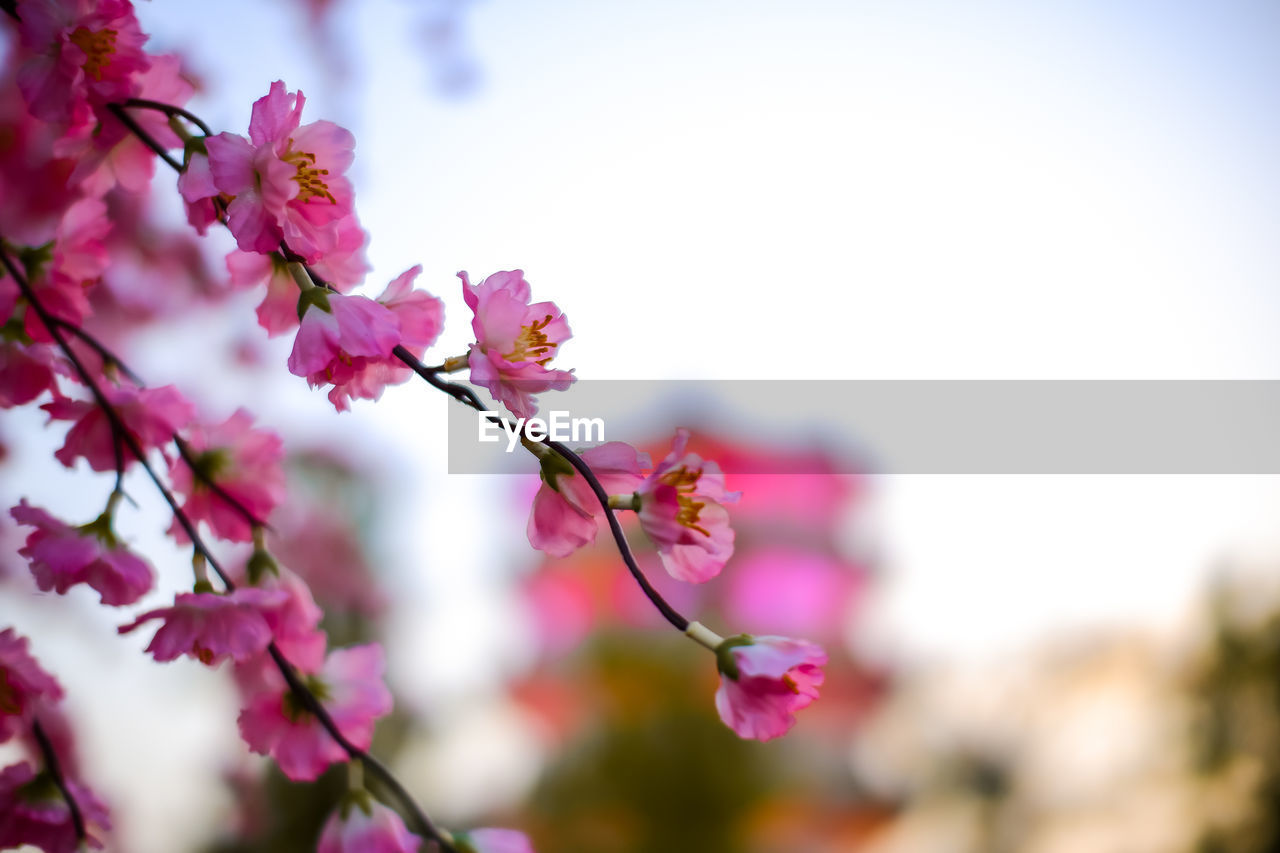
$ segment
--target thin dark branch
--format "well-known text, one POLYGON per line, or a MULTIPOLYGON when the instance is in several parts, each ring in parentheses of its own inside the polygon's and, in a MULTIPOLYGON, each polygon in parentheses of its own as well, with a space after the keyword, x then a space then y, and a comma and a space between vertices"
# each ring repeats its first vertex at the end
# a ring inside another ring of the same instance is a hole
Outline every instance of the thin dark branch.
MULTIPOLYGON (((179 453, 190 469, 195 477, 226 502, 252 526, 258 526, 270 529, 269 525, 255 516, 224 488, 196 465, 190 446, 181 436, 175 433, 173 439, 179 453)), ((139 387, 146 387, 146 383, 122 359, 94 337, 77 325, 54 317, 53 322, 63 329, 74 335, 92 348, 106 364, 110 364, 117 368, 139 387)), ((122 478, 123 466, 120 456, 121 452, 118 440, 115 445, 117 459, 117 489, 122 478)))
MULTIPOLYGON (((46 326, 93 396, 97 405, 146 471, 168 504, 172 513, 187 534, 196 550, 221 579, 228 591, 235 590, 235 585, 222 569, 197 532, 195 526, 145 458, 145 453, 136 438, 127 430, 118 413, 71 348, 53 319, 36 297, 25 278, 6 252, 0 249, 0 262, 15 280, 24 296, 46 326)), ((273 642, 267 647, 270 655, 293 693, 307 710, 311 712, 334 740, 353 759, 358 760, 390 790, 414 819, 422 833, 435 841, 447 851, 456 850, 432 822, 403 785, 385 765, 349 741, 317 698, 298 677, 295 670, 273 642)))
POLYGON ((352 760, 358 761, 390 791, 412 817, 420 834, 443 846, 445 850, 454 851, 453 847, 391 771, 377 759, 348 740, 319 700, 304 684, 294 669, 273 642, 268 647, 269 653, 284 677, 291 690, 307 711, 311 713, 352 760))
POLYGON ((145 131, 119 104, 109 103, 106 108, 121 121, 130 131, 174 169, 178 172, 182 172, 182 165, 168 153, 167 149, 145 131))
POLYGON ((131 382, 140 387, 144 387, 145 383, 115 354, 93 336, 77 325, 58 318, 53 318, 53 322, 61 328, 69 332, 91 348, 101 359, 105 365, 111 365, 120 370, 131 382))
MULTIPOLYGON (((547 439, 541 442, 570 463, 587 482, 605 514, 614 541, 627 568, 646 596, 669 623, 682 632, 688 628, 689 621, 671 606, 650 583, 639 566, 614 511, 609 504, 609 495, 589 465, 577 454, 561 443, 547 439)), ((424 365, 403 346, 397 346, 391 353, 431 385, 478 411, 489 411, 469 386, 442 380, 437 371, 424 365)))
POLYGON ((32 724, 32 732, 39 748, 46 769, 68 806, 76 837, 81 843, 87 839, 87 832, 83 814, 63 775, 59 761, 51 741, 37 718, 32 724))
POLYGON ((252 527, 259 527, 271 529, 264 521, 260 520, 203 469, 198 465, 191 448, 187 441, 175 433, 172 440, 177 448, 181 457, 196 478, 217 495, 242 517, 252 527))
POLYGON ((586 480, 604 511, 611 531, 623 559, 636 582, 669 623, 682 633, 688 628, 689 620, 676 611, 651 585, 637 563, 614 511, 609 504, 609 495, 585 461, 577 454, 559 442, 547 439, 542 442, 568 461, 586 480))
POLYGON ((107 418, 117 438, 123 441, 158 489, 195 548, 206 560, 230 591, 235 586, 200 538, 195 526, 181 509, 175 497, 161 479, 146 457, 146 453, 135 436, 129 431, 115 408, 74 351, 51 316, 38 299, 24 276, 6 252, 0 249, 0 262, 14 279, 29 305, 35 311, 78 374, 82 382, 89 390, 96 404, 107 418))
POLYGON ((123 107, 132 107, 148 109, 159 111, 171 116, 180 116, 198 127, 205 136, 212 136, 213 132, 205 122, 194 114, 180 107, 148 99, 130 98, 123 102, 123 107))

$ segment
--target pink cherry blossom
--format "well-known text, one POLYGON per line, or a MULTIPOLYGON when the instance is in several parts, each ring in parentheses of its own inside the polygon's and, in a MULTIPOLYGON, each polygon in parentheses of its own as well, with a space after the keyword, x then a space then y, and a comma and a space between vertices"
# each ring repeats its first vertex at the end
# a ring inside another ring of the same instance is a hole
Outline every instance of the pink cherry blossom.
POLYGON ((45 703, 57 702, 62 698, 63 692, 58 682, 42 668, 27 652, 28 638, 17 635, 11 627, 0 632, 0 742, 4 742, 26 730, 37 707, 45 703))
POLYGON ((336 241, 334 248, 312 263, 311 267, 331 288, 344 293, 362 281, 370 268, 366 255, 367 235, 353 210, 337 221, 334 226, 336 241))
POLYGON ((534 394, 548 390, 566 390, 574 380, 572 371, 547 368, 560 344, 572 337, 567 320, 553 302, 529 303, 531 292, 521 270, 495 272, 477 285, 472 285, 466 272, 459 272, 466 304, 474 313, 472 326, 476 339, 467 354, 471 381, 484 386, 517 417, 531 417, 538 411, 534 394))
MULTIPOLYGON (((400 343, 415 357, 420 357, 437 338, 443 326, 443 306, 439 299, 423 291, 412 289, 412 282, 421 271, 420 264, 403 273, 390 283, 376 301, 395 316, 400 328, 400 343)), ((340 384, 336 383, 328 396, 339 411, 347 410, 351 399, 378 399, 387 386, 402 383, 412 375, 412 371, 397 357, 391 354, 380 358, 352 358, 350 378, 340 384)))
POLYGON ((481 828, 465 833, 458 833, 455 839, 458 850, 462 853, 536 853, 527 835, 514 830, 495 828, 481 828))
MULTIPOLYGON (((55 127, 31 117, 16 86, 0 86, 0 139, 4 139, 4 152, 0 159, 0 198, 5 200, 0 206, 0 232, 10 244, 36 247, 53 240, 54 230, 66 210, 80 195, 77 187, 69 185, 68 178, 75 165, 75 160, 57 155, 53 149, 61 133, 55 127)), ((13 72, 8 63, 2 63, 0 69, 11 80, 13 72)), ((7 319, 3 296, 0 296, 0 319, 7 319)), ((0 276, 0 294, 6 290, 5 276, 0 276)), ((11 52, 10 60, 16 59, 16 52, 11 52)))
POLYGON ((351 213, 354 196, 349 182, 343 175, 353 159, 354 139, 349 131, 323 120, 299 127, 305 97, 300 93, 288 93, 282 80, 274 82, 268 94, 254 103, 248 138, 224 132, 205 140, 213 182, 218 190, 233 197, 228 209, 228 225, 241 250, 268 253, 278 250, 282 241, 309 262, 316 262, 339 247, 343 219, 351 213))
POLYGON ((9 512, 19 524, 35 528, 19 552, 28 562, 39 589, 64 594, 72 586, 83 583, 100 593, 102 603, 115 606, 131 604, 151 589, 154 573, 145 561, 119 545, 111 527, 110 513, 105 513, 93 522, 78 528, 71 527, 41 509, 31 506, 24 499, 9 512))
POLYGON ((129 633, 154 618, 164 621, 145 650, 158 661, 165 662, 187 654, 209 666, 216 666, 227 658, 240 663, 264 652, 272 639, 272 632, 265 613, 284 605, 289 597, 284 591, 253 588, 238 588, 226 595, 207 592, 178 594, 172 606, 146 611, 129 624, 118 628, 119 633, 129 633))
POLYGON ((401 338, 399 319, 389 308, 365 297, 322 292, 319 304, 308 307, 302 319, 288 362, 289 372, 306 378, 311 387, 333 384, 329 397, 340 412, 348 408, 346 400, 353 396, 363 396, 372 392, 365 387, 368 379, 364 374, 367 360, 385 361, 401 338))
MULTIPOLYGON (((144 451, 165 445, 192 421, 195 409, 174 386, 143 389, 126 386, 104 388, 106 398, 144 451)), ((109 419, 94 402, 59 398, 42 406, 52 420, 74 420, 62 447, 54 454, 66 467, 73 467, 77 458, 84 458, 94 471, 113 471, 116 467, 116 444, 109 419)), ((127 469, 135 461, 128 447, 121 442, 121 462, 127 469)))
MULTIPOLYGON (((300 576, 286 568, 277 566, 275 571, 266 573, 258 585, 260 589, 282 591, 285 596, 281 605, 262 611, 278 649, 291 664, 305 672, 313 672, 320 668, 325 658, 327 639, 325 633, 318 628, 324 613, 315 601, 309 586, 300 576)), ((245 690, 252 690, 253 674, 244 666, 238 666, 235 673, 238 681, 245 690)), ((274 663, 264 659, 264 665, 274 670, 274 663)))
MULTIPOLYGON (((235 249, 227 255, 226 265, 231 277, 232 286, 238 289, 248 289, 266 282, 267 292, 256 310, 259 324, 273 337, 294 329, 300 324, 297 312, 298 288, 284 260, 275 255, 262 254, 235 249)), ((339 223, 338 243, 334 251, 310 267, 331 287, 341 293, 345 293, 362 280, 369 267, 364 250, 366 235, 353 213, 339 223)), ((211 182, 208 189, 214 193, 211 182)))
MULTIPOLYGON (((345 760, 348 756, 323 727, 290 693, 282 677, 276 672, 271 684, 249 698, 238 719, 240 733, 252 751, 273 757, 284 774, 295 781, 315 780, 331 763, 345 760)), ((302 676, 345 737, 357 747, 367 749, 371 743, 375 720, 391 711, 393 698, 382 681, 384 658, 381 646, 375 643, 332 651, 318 672, 302 676)))
MULTIPOLYGON (((194 426, 185 436, 196 468, 204 477, 197 476, 185 459, 175 458, 170 467, 170 476, 175 492, 186 496, 182 508, 191 521, 205 521, 216 536, 233 541, 251 541, 253 527, 239 509, 228 501, 228 496, 260 523, 265 523, 271 512, 285 497, 285 482, 282 464, 284 453, 281 438, 272 431, 252 428, 252 415, 244 409, 239 409, 222 423, 211 427, 194 426), (216 483, 222 494, 212 488, 206 480, 216 483)), ((181 543, 186 541, 185 534, 176 521, 170 531, 181 543)))
MULTIPOLYGON (((70 205, 64 213, 55 231, 52 251, 47 264, 38 264, 31 272, 29 282, 36 298, 48 313, 57 319, 78 325, 90 314, 89 291, 107 267, 108 259, 104 240, 111 228, 104 202, 95 198, 84 198, 70 205)), ((53 340, 35 310, 27 310, 25 317, 25 330, 33 340, 46 343, 53 340)))
MULTIPOLYGON (((556 557, 565 557, 594 540, 599 527, 598 520, 603 511, 597 498, 584 478, 571 468, 571 472, 557 476, 544 474, 542 484, 534 498, 527 527, 528 540, 536 548, 556 557), (548 476, 555 476, 557 487, 553 489, 546 481, 548 476)), ((609 442, 579 453, 609 494, 626 494, 635 491, 643 480, 642 469, 650 465, 649 456, 622 442, 609 442)))
POLYGON ((316 853, 417 853, 421 840, 407 829, 399 816, 391 809, 372 800, 366 795, 345 801, 327 820, 322 831, 316 853))
MULTIPOLYGON (((82 190, 90 195, 101 196, 117 185, 127 191, 137 193, 147 189, 155 171, 156 154, 147 146, 111 112, 103 111, 100 124, 96 131, 86 137, 81 151, 73 151, 63 144, 58 153, 65 155, 78 155, 78 163, 69 180, 82 185, 82 190)), ((183 106, 194 93, 194 86, 180 75, 180 59, 173 55, 151 56, 151 66, 134 77, 134 96, 176 106, 183 106)), ((182 142, 170 126, 164 113, 153 110, 135 110, 129 116, 151 137, 167 149, 181 148, 182 142)))
MULTIPOLYGON (((37 773, 28 762, 23 761, 0 770, 0 848, 7 849, 29 844, 49 853, 72 853, 82 848, 77 837, 69 806, 47 772, 37 773)), ((91 790, 73 779, 64 779, 80 811, 86 826, 88 845, 94 849, 103 849, 103 844, 97 837, 98 831, 111 828, 107 809, 91 790)))
POLYGON ((177 180, 177 188, 183 200, 187 215, 188 222, 201 236, 205 235, 209 226, 218 220, 218 209, 215 205, 215 198, 223 203, 227 202, 227 196, 221 196, 214 182, 207 152, 198 147, 188 148, 188 153, 183 170, 177 180))
POLYGON ((808 706, 818 697, 818 687, 823 683, 824 675, 820 667, 827 663, 827 655, 819 646, 806 641, 774 636, 729 638, 717 652, 721 674, 720 685, 715 697, 717 710, 723 722, 741 737, 766 741, 785 734, 795 723, 794 713, 808 706))
POLYGON ((19 29, 22 45, 34 53, 18 71, 18 84, 32 114, 44 121, 82 125, 92 120, 91 108, 113 101, 126 99, 136 93, 134 73, 147 69, 150 59, 141 48, 147 37, 141 32, 130 3, 125 0, 45 0, 22 3, 19 29))
POLYGON ((58 363, 52 349, 46 345, 36 344, 27 346, 17 343, 0 343, 0 408, 9 408, 31 402, 47 390, 56 390, 55 379, 58 363))
POLYGON ((717 464, 685 451, 689 438, 688 430, 680 429, 677 433, 671 452, 637 489, 641 502, 639 517, 643 530, 654 542, 664 567, 674 578, 695 583, 705 582, 718 574, 733 553, 734 531, 729 525, 728 513, 721 504, 738 500, 740 493, 725 491, 723 475, 717 464))

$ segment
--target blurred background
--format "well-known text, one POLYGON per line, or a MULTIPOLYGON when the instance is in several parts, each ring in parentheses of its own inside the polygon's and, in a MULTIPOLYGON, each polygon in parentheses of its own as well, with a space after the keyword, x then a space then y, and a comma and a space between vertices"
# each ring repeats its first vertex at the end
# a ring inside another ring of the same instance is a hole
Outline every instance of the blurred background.
MULTIPOLYGON (((109 298, 128 359, 151 384, 176 382, 214 418, 247 405, 293 449, 291 502, 272 518, 282 562, 307 577, 326 611, 333 644, 383 639, 398 707, 374 743, 433 815, 450 827, 501 824, 528 830, 541 853, 935 851, 1264 851, 1280 849, 1280 484, 1274 476, 933 476, 850 470, 858 424, 826 424, 819 440, 811 417, 686 421, 687 407, 656 399, 646 449, 661 458, 680 424, 705 456, 832 473, 738 476, 738 551, 719 579, 696 588, 659 584, 679 607, 719 631, 804 635, 831 652, 824 693, 783 740, 741 743, 714 716, 715 672, 707 655, 660 624, 604 542, 561 561, 542 560, 523 532, 536 477, 448 475, 445 398, 413 383, 342 415, 282 369, 290 341, 269 339, 251 320, 254 296, 226 292, 221 232, 184 261, 172 305, 131 304, 128 269, 111 274, 109 298)), ((446 331, 431 356, 463 353, 471 334, 455 273, 523 268, 537 298, 557 301, 576 332, 556 361, 587 379, 1279 379, 1280 9, 1274 3, 718 2, 595 4, 498 0, 223 2, 216 11, 157 0, 136 5, 151 51, 178 51, 201 89, 189 107, 216 129, 244 133, 252 104, 278 78, 308 97, 302 120, 331 119, 355 132, 357 209, 370 235, 368 293, 420 262, 420 285, 446 300, 446 331)), ((310 850, 343 780, 292 786, 239 742, 231 679, 185 660, 157 667, 92 594, 40 595, 16 552, 23 535, 0 517, 0 608, 64 685, 86 776, 112 805, 119 850, 310 850)), ((36 411, 3 412, 0 494, 88 520, 100 510, 110 483, 51 460, 63 437, 36 411)), ((165 543, 162 506, 137 479, 119 525, 162 578, 147 607, 187 587, 189 557, 165 543)), ((155 253, 190 244, 169 174, 155 179, 155 253)))

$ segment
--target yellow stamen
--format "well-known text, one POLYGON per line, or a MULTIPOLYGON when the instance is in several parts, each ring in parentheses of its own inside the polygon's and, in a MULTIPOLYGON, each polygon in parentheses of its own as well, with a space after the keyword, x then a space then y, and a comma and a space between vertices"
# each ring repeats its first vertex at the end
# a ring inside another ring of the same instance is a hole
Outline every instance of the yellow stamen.
POLYGON ((676 521, 682 525, 710 537, 709 531, 698 524, 700 510, 705 506, 705 502, 698 502, 693 500, 692 494, 701 475, 701 471, 695 472, 689 471, 686 466, 681 466, 662 475, 659 479, 663 484, 673 487, 677 493, 678 509, 676 521))
POLYGON ((557 347, 556 343, 550 343, 544 330, 553 319, 551 315, 546 315, 543 319, 522 327, 520 333, 515 340, 513 349, 510 353, 503 355, 506 360, 512 362, 534 360, 530 356, 547 356, 535 361, 540 365, 545 366, 553 357, 551 350, 557 347))
POLYGON ((86 57, 83 67, 86 75, 99 82, 102 78, 102 68, 110 62, 110 58, 114 55, 116 39, 118 34, 116 30, 108 28, 96 31, 92 31, 82 26, 73 31, 68 39, 83 51, 86 57))
POLYGON ((322 197, 336 205, 336 200, 330 191, 323 176, 329 175, 329 169, 316 169, 316 157, 313 153, 294 151, 292 147, 293 140, 289 139, 287 151, 281 159, 294 165, 297 173, 292 177, 300 187, 296 200, 305 202, 314 197, 322 197))

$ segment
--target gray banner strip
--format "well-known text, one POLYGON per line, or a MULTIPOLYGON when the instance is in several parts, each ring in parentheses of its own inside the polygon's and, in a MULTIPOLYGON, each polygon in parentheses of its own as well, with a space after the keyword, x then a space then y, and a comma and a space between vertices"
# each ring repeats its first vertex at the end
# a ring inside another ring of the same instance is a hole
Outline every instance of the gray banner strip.
MULTIPOLYGON (((539 416, 562 420, 597 418, 604 423, 604 439, 665 448, 677 425, 752 447, 776 447, 781 456, 730 456, 720 460, 728 473, 1048 474, 1280 474, 1280 381, 1093 381, 633 381, 584 380, 563 393, 539 394, 539 416)), ((480 443, 476 413, 455 405, 449 415, 449 469, 451 473, 496 473, 533 470, 525 451, 506 452, 508 441, 480 443)), ((599 436, 567 441, 571 446, 597 444, 599 436)))

